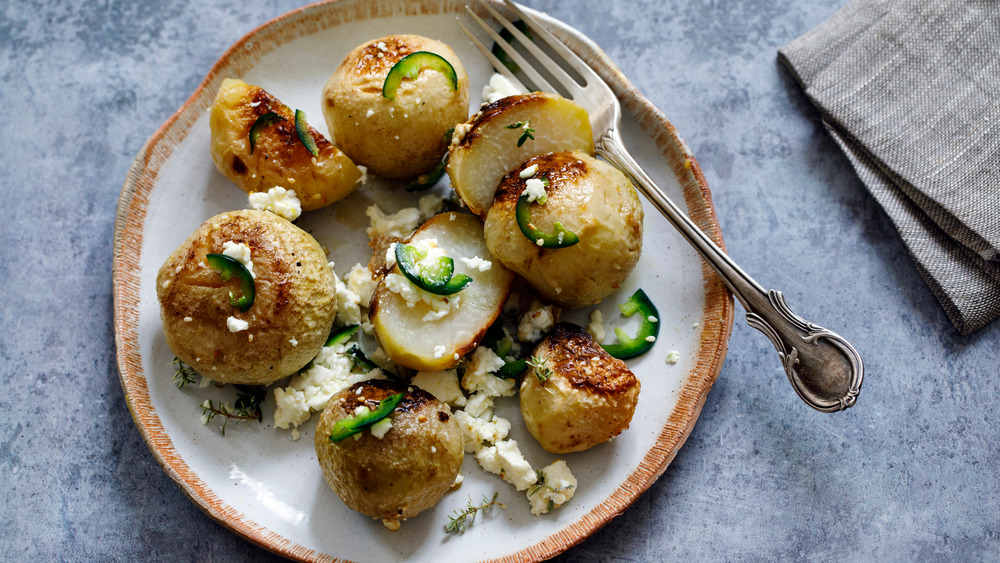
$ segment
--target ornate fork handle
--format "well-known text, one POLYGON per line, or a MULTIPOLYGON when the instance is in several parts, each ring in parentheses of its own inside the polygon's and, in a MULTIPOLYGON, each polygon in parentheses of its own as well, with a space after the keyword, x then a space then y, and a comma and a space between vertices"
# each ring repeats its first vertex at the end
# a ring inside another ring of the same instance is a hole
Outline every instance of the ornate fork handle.
POLYGON ((597 153, 628 174, 647 198, 679 231, 717 272, 747 311, 746 317, 748 324, 764 333, 777 349, 788 379, 799 396, 808 404, 819 411, 832 412, 845 409, 855 404, 863 379, 863 365, 860 355, 850 343, 835 333, 802 319, 788 307, 779 291, 766 290, 748 275, 675 205, 635 161, 625 147, 617 128, 612 128, 597 142, 597 153))

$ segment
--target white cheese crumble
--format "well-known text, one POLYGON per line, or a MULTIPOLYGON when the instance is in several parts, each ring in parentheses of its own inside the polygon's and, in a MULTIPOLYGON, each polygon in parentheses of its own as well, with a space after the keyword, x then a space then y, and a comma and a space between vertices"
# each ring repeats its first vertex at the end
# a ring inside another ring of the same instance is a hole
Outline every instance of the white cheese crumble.
POLYGON ((507 437, 511 426, 509 421, 501 417, 493 417, 490 412, 491 419, 487 419, 474 417, 463 410, 456 410, 453 415, 462 430, 464 442, 464 448, 466 452, 475 453, 483 447, 483 442, 495 443, 507 437))
POLYGON ((390 418, 386 417, 373 424, 370 428, 371 435, 381 440, 392 427, 392 422, 390 418))
POLYGON ((530 503, 532 514, 536 516, 547 513, 563 504, 572 497, 576 489, 577 481, 563 460, 559 460, 541 470, 542 481, 528 491, 527 496, 530 503))
POLYGON ((368 171, 367 167, 361 165, 357 165, 358 170, 361 172, 361 175, 356 182, 356 185, 362 185, 367 183, 368 177, 367 173, 368 171))
POLYGON ((451 144, 460 144, 463 140, 472 127, 471 123, 462 123, 455 126, 451 142, 451 144))
MULTIPOLYGON (((467 400, 459 384, 458 373, 454 370, 431 372, 418 372, 411 380, 412 384, 430 393, 440 401, 456 407, 467 405, 467 400)), ((440 346, 443 355, 444 346, 440 346)))
POLYGON ((521 491, 526 489, 537 482, 537 474, 525 459, 516 442, 512 440, 504 440, 495 443, 498 458, 502 469, 501 476, 506 480, 514 485, 517 490, 521 491))
POLYGON ((593 337, 595 341, 599 344, 605 339, 606 333, 603 324, 603 315, 599 309, 596 309, 591 312, 589 322, 586 327, 587 332, 593 337))
POLYGON ((296 427, 306 422, 314 411, 321 411, 327 404, 332 396, 358 382, 373 379, 385 379, 384 375, 379 368, 366 373, 352 373, 353 359, 345 354, 347 344, 338 344, 333 346, 322 348, 309 369, 303 371, 292 377, 287 387, 274 389, 276 408, 274 415, 274 427, 286 429, 291 425, 296 427))
POLYGON ((526 179, 530 178, 536 174, 538 169, 538 164, 534 164, 522 170, 518 176, 522 179, 526 179))
POLYGON ((328 265, 334 273, 336 299, 337 307, 336 320, 345 325, 360 325, 362 320, 361 315, 361 297, 350 289, 341 279, 334 270, 335 263, 331 261, 328 265))
POLYGON ((490 78, 488 83, 483 87, 482 95, 483 105, 488 104, 509 96, 521 94, 521 92, 511 81, 501 74, 495 72, 490 78))
POLYGON ((481 346, 476 348, 466 362, 462 383, 463 388, 472 393, 481 392, 493 397, 514 395, 516 381, 512 379, 500 378, 491 374, 504 366, 506 362, 491 349, 481 346))
POLYGON ((494 407, 494 396, 486 392, 477 392, 468 398, 465 406, 464 411, 475 417, 479 418, 485 416, 492 412, 494 407))
POLYGON ((394 214, 386 215, 376 204, 366 208, 366 214, 370 219, 370 226, 365 230, 369 239, 375 239, 381 236, 389 238, 406 238, 416 229, 420 222, 420 211, 416 207, 405 208, 394 214))
POLYGON ((478 255, 471 258, 467 257, 461 257, 460 261, 472 270, 477 270, 481 272, 485 272, 490 270, 492 266, 492 262, 481 258, 478 255))
POLYGON ((301 203, 297 197, 294 190, 287 190, 279 185, 270 189, 266 192, 258 192, 249 194, 249 205, 251 209, 269 211, 289 221, 294 221, 302 214, 301 203))
POLYGON ((538 201, 540 205, 547 199, 547 195, 544 182, 540 179, 536 178, 530 178, 526 181, 525 188, 520 195, 528 195, 528 203, 538 201))
POLYGON ((529 308, 519 319, 517 339, 523 342, 532 342, 540 339, 544 333, 549 330, 555 325, 560 309, 552 305, 543 305, 539 300, 534 300, 529 308))
POLYGON ((425 194, 419 198, 417 206, 423 220, 428 219, 441 212, 444 208, 444 199, 441 195, 430 193, 432 194, 425 194))
POLYGON ((680 359, 680 355, 679 351, 675 350, 671 350, 666 356, 665 360, 667 364, 673 365, 678 363, 680 359))
POLYGON ((223 250, 222 254, 234 259, 241 263, 248 271, 255 280, 256 277, 253 268, 253 263, 251 257, 251 250, 245 243, 235 243, 231 241, 225 241, 223 244, 223 250))
POLYGON ((246 330, 249 328, 249 323, 246 321, 237 318, 233 316, 227 317, 227 326, 230 331, 234 333, 246 330))
POLYGON ((436 360, 437 359, 443 358, 447 351, 446 347, 443 345, 437 345, 434 347, 433 356, 436 360))
POLYGON ((348 290, 358 296, 361 306, 367 308, 378 285, 378 281, 374 279, 371 272, 367 266, 358 263, 354 265, 345 278, 346 286, 348 290))
POLYGON ((398 294, 406 303, 407 307, 413 308, 419 303, 425 303, 429 308, 422 318, 423 322, 428 322, 439 320, 460 307, 461 296, 457 294, 445 296, 433 294, 417 287, 402 275, 394 273, 388 273, 383 282, 388 290, 398 294))

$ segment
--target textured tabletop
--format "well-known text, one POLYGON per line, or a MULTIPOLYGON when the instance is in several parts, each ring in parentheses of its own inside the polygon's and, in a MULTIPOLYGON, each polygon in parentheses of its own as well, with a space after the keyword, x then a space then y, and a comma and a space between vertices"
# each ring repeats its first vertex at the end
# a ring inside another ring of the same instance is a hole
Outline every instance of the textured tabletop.
MULTIPOLYGON (((765 286, 781 290, 795 311, 848 337, 865 357, 866 379, 858 405, 832 416, 811 411, 793 394, 771 344, 737 314, 725 364, 690 437, 664 474, 632 507, 558 560, 573 561, 746 560, 1000 560, 1000 427, 998 421, 1000 323, 967 338, 957 335, 914 267, 887 217, 861 184, 790 74, 777 61, 776 50, 830 16, 846 0, 628 0, 527 0, 595 40, 649 99, 667 115, 696 155, 710 186, 729 253, 765 286)), ((104 2, 20 0, 0 3, 0 153, 0 188, 5 216, 0 226, 0 378, 0 560, 125 560, 270 561, 277 557, 244 541, 201 513, 158 466, 128 413, 118 377, 112 321, 111 261, 115 206, 129 165, 146 140, 191 94, 217 58, 245 32, 299 5, 287 0, 264 2, 104 2)))

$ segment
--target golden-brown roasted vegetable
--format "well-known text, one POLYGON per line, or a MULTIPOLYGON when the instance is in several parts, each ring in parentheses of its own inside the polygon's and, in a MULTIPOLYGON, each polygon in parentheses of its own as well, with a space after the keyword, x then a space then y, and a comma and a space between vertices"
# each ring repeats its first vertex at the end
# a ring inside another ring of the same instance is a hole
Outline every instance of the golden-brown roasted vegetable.
POLYGON ((211 153, 217 169, 246 193, 265 192, 277 186, 295 191, 303 211, 315 210, 341 199, 355 190, 362 175, 361 170, 342 152, 314 128, 302 125, 315 144, 316 155, 311 154, 296 128, 296 116, 294 112, 260 87, 233 79, 225 79, 210 110, 211 153), (258 127, 253 132, 254 142, 251 148, 251 131, 256 123, 258 127))
POLYGON ((322 95, 322 107, 332 139, 354 162, 367 167, 372 174, 389 178, 411 178, 426 172, 441 160, 449 142, 444 133, 467 118, 469 101, 467 73, 453 50, 443 42, 415 35, 393 35, 364 43, 352 50, 326 83, 322 95), (416 77, 402 79, 392 93, 392 99, 383 95, 383 87, 388 73, 402 58, 418 52, 428 52, 445 59, 454 71, 453 79, 446 73, 416 64, 416 77))
POLYGON ((548 452, 565 453, 584 450, 609 440, 627 428, 634 413, 640 389, 640 383, 624 362, 611 356, 581 327, 568 323, 559 323, 533 348, 529 371, 524 374, 520 388, 520 403, 522 416, 528 430, 548 452))
POLYGON ((472 351, 498 316, 508 295, 513 278, 512 274, 493 261, 484 241, 481 221, 470 214, 442 213, 432 218, 419 228, 407 241, 412 244, 430 240, 454 261, 454 274, 471 276, 473 282, 454 295, 434 295, 420 289, 409 281, 396 265, 381 282, 372 299, 369 316, 380 344, 391 360, 398 364, 420 371, 436 371, 454 367, 462 356, 472 351))
POLYGON ((372 380, 356 384, 332 397, 317 425, 314 440, 317 456, 326 481, 348 507, 374 518, 381 519, 388 528, 397 530, 401 521, 435 505, 454 484, 463 460, 463 440, 461 431, 448 406, 421 389, 386 380, 372 380), (380 402, 398 393, 404 394, 402 400, 388 416, 387 430, 374 426, 339 441, 329 439, 340 421, 357 415, 357 407, 365 406, 370 411, 375 411, 380 402))
POLYGON ((616 290, 632 271, 639 258, 642 242, 643 209, 636 190, 624 174, 607 163, 580 152, 559 152, 538 156, 528 160, 505 176, 485 221, 485 236, 491 255, 508 269, 524 277, 546 300, 566 307, 579 308, 595 304, 616 290), (554 233, 557 223, 580 239, 575 245, 559 248, 546 248, 527 236, 518 224, 517 202, 532 179, 547 182, 545 204, 531 203, 527 209, 531 225, 539 232, 554 233), (521 178, 521 171, 537 166, 535 173, 525 178, 521 178))
POLYGON ((328 266, 325 254, 312 236, 284 219, 266 211, 244 210, 219 214, 209 219, 173 252, 159 270, 156 285, 165 337, 172 353, 209 379, 225 383, 268 384, 294 373, 310 361, 323 346, 332 326, 337 309, 334 275, 328 266), (236 278, 225 281, 206 259, 207 254, 223 254, 227 242, 248 247, 255 292, 252 306, 245 312, 234 306, 231 294, 238 297, 242 290, 236 278))
POLYGON ((537 92, 529 94, 505 97, 486 106, 465 125, 458 128, 456 136, 460 141, 449 148, 448 174, 456 191, 472 212, 483 218, 491 205, 499 183, 507 173, 531 157, 555 151, 578 150, 593 155, 594 145, 589 118, 585 110, 575 103, 555 94, 537 92))

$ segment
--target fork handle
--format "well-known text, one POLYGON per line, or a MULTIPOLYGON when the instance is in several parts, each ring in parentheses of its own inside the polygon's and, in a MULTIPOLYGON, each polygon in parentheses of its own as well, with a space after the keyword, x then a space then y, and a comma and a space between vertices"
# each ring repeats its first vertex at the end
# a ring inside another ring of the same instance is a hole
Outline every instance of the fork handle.
POLYGON ((631 177, 640 191, 678 230, 719 275, 747 311, 746 318, 748 324, 764 333, 776 348, 788 379, 799 396, 814 409, 824 412, 834 412, 848 408, 855 403, 863 380, 863 365, 860 355, 852 345, 836 333, 809 322, 798 316, 787 306, 780 291, 766 290, 747 274, 686 215, 655 183, 627 151, 617 128, 613 128, 595 143, 597 153, 631 177))

